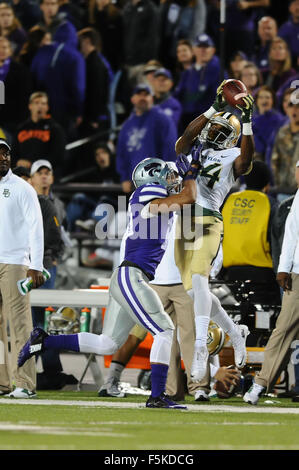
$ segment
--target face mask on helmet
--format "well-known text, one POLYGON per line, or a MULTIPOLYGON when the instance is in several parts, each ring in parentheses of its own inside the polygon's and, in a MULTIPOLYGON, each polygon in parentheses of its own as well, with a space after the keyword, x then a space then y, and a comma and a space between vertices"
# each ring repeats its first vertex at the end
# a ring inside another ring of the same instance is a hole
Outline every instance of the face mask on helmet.
POLYGON ((69 334, 74 334, 80 332, 80 325, 79 316, 78 312, 74 309, 69 307, 60 307, 57 311, 52 313, 49 319, 48 330, 47 332, 52 335, 69 334))
POLYGON ((200 142, 217 150, 222 149, 227 149, 236 146, 240 135, 240 125, 238 119, 233 115, 229 113, 219 113, 214 116, 206 125, 202 131, 199 137, 200 142))
POLYGON ((134 184, 136 188, 145 184, 159 184, 165 187, 169 193, 170 192, 173 191, 175 187, 180 183, 178 175, 176 177, 176 171, 170 166, 170 162, 166 163, 166 162, 160 159, 156 158, 148 158, 138 163, 133 171, 132 175, 132 179, 134 184))
POLYGON ((222 328, 218 326, 215 322, 211 321, 210 321, 208 330, 207 343, 207 347, 210 355, 213 356, 219 353, 223 347, 226 341, 226 337, 224 332, 222 328))

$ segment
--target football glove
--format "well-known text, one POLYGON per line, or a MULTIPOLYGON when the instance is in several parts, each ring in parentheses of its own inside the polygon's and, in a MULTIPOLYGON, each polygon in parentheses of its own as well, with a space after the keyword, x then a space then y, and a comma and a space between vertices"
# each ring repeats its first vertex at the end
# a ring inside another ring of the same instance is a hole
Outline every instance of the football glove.
MULTIPOLYGON (((184 154, 179 154, 176 161, 176 164, 178 171, 179 174, 182 178, 185 181, 189 179, 196 179, 199 171, 198 165, 195 167, 191 166, 191 164, 188 159, 188 157, 184 154)), ((192 162, 195 163, 197 162, 192 162)))
POLYGON ((187 156, 184 154, 179 154, 177 157, 176 162, 176 166, 178 170, 179 176, 181 176, 183 179, 185 175, 189 170, 191 165, 189 161, 187 156))
POLYGON ((217 89, 216 94, 216 98, 213 104, 212 105, 213 108, 218 112, 222 111, 227 105, 227 104, 222 94, 223 90, 223 87, 226 82, 224 79, 217 89))
POLYGON ((244 106, 237 105, 236 107, 241 111, 241 119, 243 124, 246 123, 251 123, 252 119, 253 105, 254 107, 254 100, 253 96, 250 94, 243 98, 244 106))

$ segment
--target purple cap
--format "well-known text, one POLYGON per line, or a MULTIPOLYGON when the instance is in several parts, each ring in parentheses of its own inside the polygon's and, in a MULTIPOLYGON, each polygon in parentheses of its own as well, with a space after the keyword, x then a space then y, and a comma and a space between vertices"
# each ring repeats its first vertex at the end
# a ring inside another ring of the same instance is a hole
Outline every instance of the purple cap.
POLYGON ((171 72, 165 68, 160 68, 155 72, 154 77, 163 76, 164 76, 170 79, 171 81, 173 78, 171 72))
POLYGON ((201 34, 197 36, 195 40, 194 45, 198 47, 213 47, 215 46, 214 42, 212 38, 206 34, 201 34))
POLYGON ((140 84, 138 84, 133 90, 131 94, 131 96, 132 96, 139 93, 143 92, 147 92, 148 94, 153 95, 153 92, 150 86, 146 84, 142 83, 140 84))

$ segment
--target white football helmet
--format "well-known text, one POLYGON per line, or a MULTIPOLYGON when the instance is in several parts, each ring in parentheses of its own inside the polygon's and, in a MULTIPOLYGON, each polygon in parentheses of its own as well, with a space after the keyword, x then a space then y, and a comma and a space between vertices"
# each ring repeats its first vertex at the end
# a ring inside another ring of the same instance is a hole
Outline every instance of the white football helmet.
POLYGON ((236 146, 241 133, 241 127, 239 119, 236 116, 229 112, 221 112, 215 114, 209 121, 203 129, 199 136, 199 141, 203 144, 210 146, 216 150, 232 148, 232 147, 236 146))
POLYGON ((177 171, 175 171, 172 165, 172 162, 166 162, 158 158, 146 158, 137 164, 133 171, 132 176, 132 180, 136 188, 142 185, 151 183, 154 184, 159 184, 165 187, 169 193, 170 192, 173 191, 175 187, 179 184, 179 177, 177 171))
POLYGON ((50 315, 49 320, 48 328, 47 332, 52 335, 69 334, 74 334, 80 332, 80 322, 79 313, 74 309, 70 307, 64 306, 59 308, 56 312, 54 312, 50 315))

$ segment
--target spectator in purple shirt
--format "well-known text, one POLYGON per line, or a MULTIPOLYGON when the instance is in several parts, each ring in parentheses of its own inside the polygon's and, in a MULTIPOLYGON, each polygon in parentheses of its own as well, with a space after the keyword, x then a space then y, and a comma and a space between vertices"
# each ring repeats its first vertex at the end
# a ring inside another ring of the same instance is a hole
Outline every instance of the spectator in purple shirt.
POLYGON ((289 20, 281 25, 277 34, 284 39, 287 43, 289 47, 292 57, 293 66, 298 66, 297 61, 299 54, 299 0, 291 0, 289 3, 289 11, 291 16, 289 20))
POLYGON ((253 114, 252 119, 254 140, 255 142, 255 158, 265 161, 266 153, 268 151, 272 151, 275 136, 280 128, 288 122, 288 118, 275 109, 275 93, 269 86, 261 86, 256 95, 256 109, 253 114), (271 143, 269 137, 271 134, 271 143))
POLYGON ((43 16, 41 21, 39 25, 46 27, 51 34, 54 41, 58 43, 63 43, 70 47, 77 48, 78 44, 77 32, 75 26, 71 22, 66 19, 65 13, 59 13, 59 4, 58 0, 41 0, 40 7, 43 16))
POLYGON ((131 178, 132 172, 136 165, 142 160, 147 157, 156 157, 168 161, 175 161, 176 157, 175 150, 175 143, 177 139, 177 132, 173 120, 164 114, 157 106, 153 106, 153 96, 151 88, 145 84, 138 84, 132 92, 131 101, 134 107, 132 112, 128 119, 124 122, 118 138, 116 158, 116 167, 125 193, 130 193, 132 189, 131 178))
POLYGON ((271 41, 277 36, 277 23, 275 19, 269 16, 264 16, 259 20, 258 25, 258 40, 256 44, 256 50, 253 59, 259 69, 266 69, 269 65, 268 58, 270 45, 271 41))
POLYGON ((214 98, 220 79, 220 63, 219 59, 215 54, 215 45, 211 37, 205 34, 198 36, 193 48, 195 58, 195 62, 193 66, 182 73, 181 78, 173 94, 182 104, 182 114, 179 127, 179 133, 184 130, 189 123, 196 117, 210 107, 213 102, 214 98))
POLYGON ((269 68, 262 72, 264 84, 270 86, 275 92, 290 78, 296 74, 296 71, 292 67, 291 55, 287 43, 281 38, 276 36, 271 43, 269 51, 269 68))
POLYGON ((158 106, 166 115, 173 119, 175 125, 177 129, 182 110, 182 107, 179 101, 171 95, 171 91, 173 87, 173 79, 172 75, 170 71, 164 68, 160 68, 155 72, 154 77, 153 83, 154 99, 154 104, 158 106))

